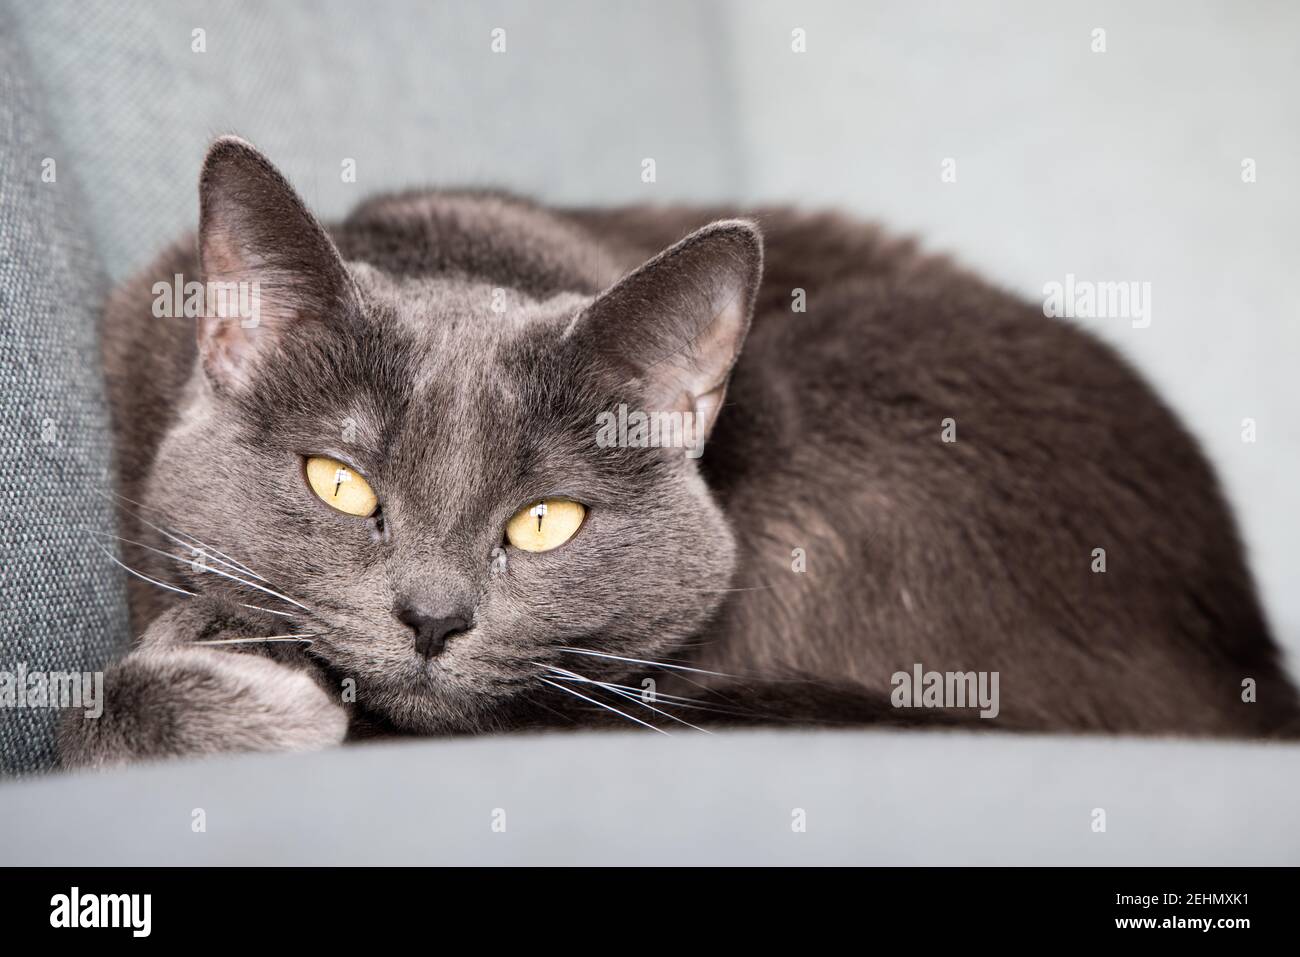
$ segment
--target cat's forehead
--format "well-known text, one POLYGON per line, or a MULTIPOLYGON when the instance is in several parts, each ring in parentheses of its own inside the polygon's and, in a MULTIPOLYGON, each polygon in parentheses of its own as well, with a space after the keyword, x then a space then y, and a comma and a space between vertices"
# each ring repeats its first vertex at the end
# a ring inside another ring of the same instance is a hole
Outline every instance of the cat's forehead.
POLYGON ((400 460, 406 469, 438 474, 452 463, 486 469, 493 463, 519 468, 534 464, 539 448, 558 451, 557 434, 576 429, 585 436, 590 395, 565 349, 564 330, 590 299, 566 294, 539 300, 487 283, 453 279, 398 281, 370 275, 367 348, 358 351, 356 341, 345 344, 344 353, 361 361, 350 362, 352 382, 337 394, 346 400, 359 432, 385 448, 386 458, 400 460))
POLYGON ((444 275, 426 277, 393 276, 370 266, 353 263, 348 265, 366 300, 389 321, 393 321, 417 340, 443 340, 453 337, 468 337, 486 345, 538 324, 554 324, 562 315, 575 313, 589 302, 591 297, 576 293, 560 292, 544 297, 535 297, 513 286, 474 276, 444 275))
POLYGON ((514 289, 477 280, 453 278, 391 280, 385 277, 381 307, 375 311, 394 347, 406 351, 410 378, 407 399, 417 405, 451 406, 470 420, 486 408, 515 403, 532 370, 521 357, 560 338, 564 326, 590 301, 582 296, 564 294, 539 301, 514 289))

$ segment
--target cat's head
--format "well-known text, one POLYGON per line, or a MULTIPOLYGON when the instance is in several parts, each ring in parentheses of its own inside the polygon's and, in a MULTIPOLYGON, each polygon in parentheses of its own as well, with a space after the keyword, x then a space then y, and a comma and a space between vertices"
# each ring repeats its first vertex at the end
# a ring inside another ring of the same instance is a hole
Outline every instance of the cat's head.
POLYGON ((711 430, 747 329, 761 270, 761 236, 749 222, 720 222, 694 233, 598 293, 529 297, 507 285, 454 275, 400 279, 345 258, 281 175, 249 144, 227 137, 210 149, 201 181, 200 248, 204 283, 257 306, 198 321, 198 359, 185 408, 160 450, 148 493, 185 532, 223 552, 186 578, 281 633, 314 635, 310 652, 341 678, 354 678, 358 703, 413 731, 498 727, 517 708, 576 700, 546 681, 584 691, 565 671, 616 680, 646 672, 628 659, 660 659, 698 635, 721 601, 735 563, 734 536, 699 472, 695 443, 711 430))

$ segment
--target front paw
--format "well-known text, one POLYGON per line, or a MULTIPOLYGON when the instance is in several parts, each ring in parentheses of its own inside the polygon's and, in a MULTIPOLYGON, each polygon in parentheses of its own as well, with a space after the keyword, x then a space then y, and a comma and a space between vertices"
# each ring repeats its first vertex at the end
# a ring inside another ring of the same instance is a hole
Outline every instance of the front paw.
POLYGON ((139 649, 105 671, 103 714, 96 718, 69 712, 59 730, 59 750, 65 767, 101 767, 180 756, 238 751, 289 751, 316 750, 340 743, 346 735, 348 721, 345 711, 303 670, 283 665, 259 655, 191 647, 139 649))

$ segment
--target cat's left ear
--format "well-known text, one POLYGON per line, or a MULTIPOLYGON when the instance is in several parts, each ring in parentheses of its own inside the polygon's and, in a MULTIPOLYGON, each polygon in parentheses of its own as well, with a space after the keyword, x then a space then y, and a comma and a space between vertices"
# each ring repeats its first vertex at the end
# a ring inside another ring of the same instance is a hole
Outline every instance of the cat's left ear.
POLYGON ((201 174, 199 247, 201 268, 208 297, 227 304, 220 316, 206 316, 198 322, 198 350, 208 377, 218 388, 237 389, 251 381, 251 364, 272 351, 283 332, 295 323, 319 321, 356 308, 356 289, 333 242, 284 177, 260 151, 240 138, 228 136, 216 140, 208 151, 201 174), (225 289, 220 297, 212 291, 225 289))
POLYGON ((722 404, 728 379, 747 334, 762 273, 763 247, 761 232, 753 222, 729 219, 703 227, 641 266, 601 295, 575 320, 571 334, 638 385, 650 411, 692 412, 705 437, 712 428, 722 404))

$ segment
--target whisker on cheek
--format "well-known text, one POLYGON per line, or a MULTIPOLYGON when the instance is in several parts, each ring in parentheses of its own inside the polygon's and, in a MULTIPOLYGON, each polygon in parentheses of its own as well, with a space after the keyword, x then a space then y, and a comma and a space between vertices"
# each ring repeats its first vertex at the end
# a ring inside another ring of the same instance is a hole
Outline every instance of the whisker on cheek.
POLYGON ((633 689, 607 682, 598 681, 568 670, 560 668, 552 668, 556 676, 600 687, 610 692, 640 705, 655 713, 706 734, 710 732, 670 713, 663 711, 646 701, 643 693, 633 689))
MULTIPOLYGON (((748 719, 756 718, 760 713, 742 705, 712 689, 686 679, 712 695, 718 700, 735 706, 731 708, 721 707, 695 699, 655 691, 653 697, 654 702, 665 707, 684 708, 721 716, 748 719)), ((645 689, 609 682, 598 681, 570 672, 563 674, 556 673, 552 667, 552 676, 564 680, 581 681, 598 685, 616 694, 624 692, 644 701, 645 689)), ((667 713, 668 717, 676 719, 673 715, 667 713)))
POLYGON ((127 544, 133 545, 185 565, 189 565, 197 571, 216 575, 257 590, 302 609, 310 614, 311 610, 300 602, 272 589, 195 561, 191 558, 174 554, 143 543, 108 533, 91 530, 96 534, 112 538, 127 544))
MULTIPOLYGON (((654 700, 669 706, 690 708, 721 713, 733 713, 723 709, 714 707, 700 702, 696 699, 655 691, 652 696, 654 700)), ((646 693, 645 689, 611 682, 606 682, 567 673, 553 673, 551 677, 594 684, 615 692, 624 692, 643 697, 646 693)))
MULTIPOLYGON (((258 580, 269 584, 267 579, 253 571, 249 567, 223 552, 203 542, 192 534, 176 529, 172 529, 152 523, 138 513, 127 508, 119 502, 112 503, 118 508, 138 521, 184 547, 192 548, 196 546, 210 557, 229 567, 258 580)), ((162 511, 154 507, 145 505, 118 493, 114 492, 112 496, 141 508, 148 508, 153 511, 162 511)), ((111 497, 100 491, 100 495, 112 501, 111 497)))
POLYGON ((105 554, 114 563, 133 576, 146 582, 169 591, 190 597, 196 597, 196 593, 181 588, 177 586, 154 579, 132 568, 121 561, 106 548, 95 542, 95 547, 105 554))
POLYGON ((225 645, 263 643, 286 642, 304 643, 309 645, 313 643, 314 634, 291 634, 287 635, 279 635, 256 638, 223 639, 205 640, 189 642, 194 645, 225 645))
POLYGON ((294 614, 245 603, 240 603, 240 607, 248 608, 254 610, 281 617, 288 618, 294 618, 294 614))
POLYGON ((666 662, 626 657, 608 653, 562 646, 557 648, 558 651, 626 662, 667 669, 739 680, 744 680, 742 676, 700 669, 666 662))
POLYGON ((610 711, 630 721, 661 734, 668 735, 668 732, 596 699, 580 693, 572 689, 545 678, 539 677, 539 681, 549 686, 579 698, 606 710, 610 711))
MULTIPOLYGON (((112 552, 95 542, 95 546, 113 562, 129 574, 145 582, 174 593, 189 597, 199 597, 199 593, 193 592, 148 576, 129 566, 116 557, 112 552)), ((281 617, 292 618, 292 614, 260 606, 244 603, 239 603, 241 607, 281 617)))

